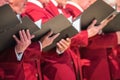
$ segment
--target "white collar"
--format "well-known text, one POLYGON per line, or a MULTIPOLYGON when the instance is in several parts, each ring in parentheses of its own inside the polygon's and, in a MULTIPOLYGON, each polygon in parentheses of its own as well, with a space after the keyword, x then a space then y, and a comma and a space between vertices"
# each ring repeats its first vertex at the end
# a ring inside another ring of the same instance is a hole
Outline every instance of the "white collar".
POLYGON ((56 6, 58 6, 58 4, 55 0, 51 0, 52 3, 56 6))
POLYGON ((27 1, 35 4, 42 8, 43 8, 43 6, 41 2, 37 0, 29 0, 27 1))
POLYGON ((22 22, 20 14, 17 14, 16 16, 20 22, 21 24, 22 22))

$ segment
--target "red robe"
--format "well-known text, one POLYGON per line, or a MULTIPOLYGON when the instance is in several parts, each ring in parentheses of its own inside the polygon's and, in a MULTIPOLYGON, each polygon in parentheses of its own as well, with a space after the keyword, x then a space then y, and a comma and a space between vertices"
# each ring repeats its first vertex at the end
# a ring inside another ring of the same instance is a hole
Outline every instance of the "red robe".
MULTIPOLYGON (((74 63, 73 61, 76 61, 71 59, 75 56, 69 54, 69 53, 73 54, 74 52, 70 50, 66 51, 68 53, 63 54, 59 56, 56 52, 55 48, 54 50, 50 51, 46 53, 43 53, 43 59, 42 59, 44 63, 41 65, 43 66, 41 70, 42 70, 44 77, 44 79, 57 80, 58 80, 57 76, 59 76, 59 80, 60 79, 64 80, 62 79, 71 80, 69 79, 73 80, 76 80, 76 76, 75 74, 78 69, 78 64, 79 63, 74 63), (58 72, 60 71, 62 71, 63 67, 64 67, 66 71, 64 72, 58 72), (57 72, 53 70, 55 69, 51 67, 54 67, 58 70, 60 70, 57 72), (75 64, 75 69, 72 67, 74 67, 72 64, 71 66, 71 61, 74 65, 75 64), (59 66, 61 63, 62 62, 65 64, 60 66, 59 66), (57 65, 53 65, 54 61, 57 65), (48 72, 52 72, 54 74, 52 74, 48 72), (66 75, 66 78, 63 76, 66 75), (68 77, 70 76, 73 78, 68 77), (72 58, 70 57, 73 56, 72 58), (66 59, 68 60, 63 60, 66 59), (67 65, 68 63, 68 67, 67 65), (68 58, 70 59, 67 59, 68 58)), ((39 6, 36 5, 32 3, 28 2, 29 5, 25 6, 27 7, 25 13, 26 15, 31 16, 29 17, 33 19, 32 20, 36 21, 36 20, 42 19, 44 22, 44 18, 46 20, 46 15, 46 14, 43 15, 37 14, 43 12, 44 13, 46 13, 44 9, 39 7, 39 6), (42 16, 40 17, 39 18, 39 19, 36 18, 39 16, 42 16), (43 11, 40 12, 38 11, 41 10, 43 11), (41 9, 38 10, 38 8, 39 8, 41 9), (30 14, 29 12, 30 10, 30 14), (45 17, 43 17, 44 15, 45 17)), ((74 36, 73 40, 71 40, 74 41, 73 43, 72 42, 73 46, 76 45, 80 44, 80 45, 85 42, 86 42, 87 38, 87 33, 85 32, 81 32, 81 34, 80 35, 76 37, 78 39, 76 39, 75 38, 74 36), (74 40, 74 39, 77 40, 75 42, 74 40), (83 38, 78 38, 80 37, 81 37, 83 38)), ((77 47, 77 51, 78 53, 78 49, 77 47)), ((47 16, 52 17, 48 15, 49 13, 47 16)), ((49 21, 49 18, 48 19, 49 21)))
POLYGON ((108 57, 110 67, 111 75, 112 79, 115 80, 119 80, 120 78, 120 45, 118 45, 113 48, 109 48, 108 51, 109 54, 108 55, 109 59, 108 57))
POLYGON ((4 79, 4 75, 5 77, 4 72, 4 71, 1 67, 0 69, 0 80, 4 79))
POLYGON ((25 78, 25 80, 42 80, 41 72, 40 65, 41 51, 40 44, 37 42, 33 42, 26 50, 24 53, 24 55, 22 61, 23 67, 25 78))
POLYGON ((111 34, 99 35, 94 37, 89 40, 89 42, 88 46, 80 49, 81 55, 82 58, 86 58, 90 60, 91 61, 91 65, 88 67, 83 67, 83 73, 84 77, 88 79, 89 80, 97 80, 95 79, 100 80, 110 80, 111 77, 110 74, 108 60, 107 48, 110 48, 115 46, 116 44, 117 46, 117 38, 115 33, 109 33, 111 34))
POLYGON ((64 53, 60 55, 53 53, 50 52, 46 54, 43 54, 44 58, 43 62, 44 60, 44 63, 42 65, 42 69, 41 69, 43 74, 45 78, 43 79, 46 80, 76 80, 76 77, 80 66, 79 65, 79 56, 76 54, 79 54, 79 50, 78 52, 80 46, 86 46, 88 41, 87 42, 88 38, 87 33, 86 31, 83 31, 72 38, 72 43, 69 49, 67 49, 64 53), (46 78, 47 76, 47 79, 46 78))
POLYGON ((66 4, 65 8, 60 8, 55 6, 52 2, 51 0, 47 5, 48 6, 45 6, 46 11, 48 11, 51 15, 56 16, 60 14, 62 14, 57 10, 60 9, 61 10, 63 15, 67 18, 69 18, 71 15, 74 19, 75 18, 81 14, 82 12, 77 8, 73 5, 69 4, 66 4))
POLYGON ((1 52, 0 57, 0 68, 1 68, 0 72, 0 76, 3 76, 1 77, 2 79, 0 80, 24 80, 24 75, 22 65, 18 60, 17 62, 17 57, 16 57, 14 48, 11 48, 7 50, 1 52))
POLYGON ((25 13, 22 14, 22 16, 26 16, 27 15, 28 16, 35 22, 41 19, 42 20, 42 24, 43 23, 54 17, 54 15, 53 17, 50 13, 49 15, 49 11, 48 13, 44 8, 42 8, 35 4, 31 2, 27 2, 26 7, 25 13))

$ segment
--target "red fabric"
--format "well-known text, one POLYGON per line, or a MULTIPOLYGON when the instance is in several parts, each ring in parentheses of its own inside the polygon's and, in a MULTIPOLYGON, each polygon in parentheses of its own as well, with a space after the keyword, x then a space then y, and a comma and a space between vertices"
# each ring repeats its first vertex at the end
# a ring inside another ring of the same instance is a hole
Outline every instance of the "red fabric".
POLYGON ((49 11, 48 13, 44 8, 41 8, 35 4, 30 2, 29 1, 26 5, 26 8, 25 13, 22 14, 22 16, 26 16, 26 15, 30 17, 34 22, 39 20, 42 19, 42 23, 43 23, 47 21, 53 17, 50 13, 49 15, 49 11))
POLYGON ((0 79, 4 79, 4 75, 5 77, 3 69, 0 68, 0 79))
POLYGON ((112 79, 115 80, 119 80, 120 78, 120 46, 118 46, 120 45, 116 46, 113 48, 111 49, 110 47, 108 50, 109 56, 108 54, 109 58, 108 56, 110 68, 111 74, 112 79))
POLYGON ((38 79, 42 80, 42 78, 40 66, 41 51, 40 48, 41 50, 40 45, 38 42, 35 42, 31 44, 24 53, 23 60, 22 60, 24 71, 25 76, 25 80, 38 80, 38 79))
MULTIPOLYGON (((87 45, 87 41, 88 37, 87 36, 87 32, 85 31, 83 31, 72 38, 72 43, 73 43, 69 49, 63 53, 64 54, 58 55, 57 53, 50 51, 48 52, 50 53, 43 53, 44 58, 43 61, 44 61, 41 71, 42 69, 43 74, 46 78, 46 75, 48 79, 51 80, 76 80, 76 74, 77 74, 80 67, 78 63, 79 63, 78 58, 79 60, 79 56, 76 54, 79 54, 79 48, 77 47, 81 47, 78 45, 85 45, 83 46, 87 45)), ((44 79, 46 80, 45 77, 44 79)))
POLYGON ((91 65, 88 67, 83 67, 83 73, 84 77, 85 77, 89 80, 97 80, 95 79, 100 80, 110 80, 110 73, 109 69, 108 60, 107 48, 111 47, 115 47, 113 46, 117 45, 117 38, 115 33, 109 33, 111 34, 99 35, 98 35, 94 37, 89 40, 88 46, 80 49, 82 59, 83 58, 85 58, 90 60, 91 61, 91 65))
POLYGON ((24 80, 25 76, 24 78, 24 73, 22 65, 20 62, 2 62, 4 63, 0 63, 0 67, 4 72, 3 79, 1 80, 24 80))
POLYGON ((16 58, 14 47, 12 48, 10 48, 0 52, 0 62, 16 62, 17 60, 17 56, 16 58))
MULTIPOLYGON (((75 72, 73 66, 75 65, 73 65, 74 63, 73 61, 70 54, 69 53, 69 49, 68 52, 66 51, 67 52, 61 55, 59 55, 57 54, 55 49, 52 50, 46 53, 41 53, 43 54, 42 57, 41 56, 43 62, 42 63, 42 70, 41 68, 44 78, 44 79, 55 80, 76 80, 75 72), (72 65, 71 66, 71 62, 73 63, 72 65), (64 72, 63 70, 64 68, 64 72), (71 75, 71 79, 70 77, 71 75), (67 77, 64 77, 65 76, 67 77)), ((58 11, 58 10, 54 5, 50 3, 50 5, 46 6, 45 9, 39 7, 34 4, 29 2, 26 7, 27 7, 25 13, 27 15, 34 21, 36 21, 40 19, 42 19, 42 21, 43 23, 50 19, 51 18, 59 14, 58 11)), ((80 45, 86 45, 87 43, 87 32, 85 31, 86 32, 81 32, 81 33, 72 38, 72 45, 70 46, 72 46, 76 47, 74 46, 80 47, 80 45)), ((71 54, 74 54, 73 50, 72 52, 71 50, 71 54)), ((77 66, 78 64, 79 63, 75 63, 77 66)), ((25 74, 27 74, 30 72, 28 71, 26 72, 29 72, 25 74)), ((33 71, 34 73, 37 71, 33 71)), ((76 67, 78 68, 76 65, 75 69, 76 67)), ((78 47, 77 50, 78 52, 78 47)), ((35 68, 30 68, 33 69, 35 68)), ((28 65, 30 65, 29 63, 28 65)), ((28 67, 27 65, 26 67, 28 67)), ((76 68, 75 70, 77 70, 76 68)))
POLYGON ((81 15, 82 12, 77 8, 74 6, 70 4, 66 4, 65 8, 61 8, 57 7, 50 1, 46 7, 45 8, 51 15, 56 16, 60 14, 58 10, 59 9, 60 9, 65 17, 68 18, 71 16, 74 18, 75 18, 80 15, 81 15))

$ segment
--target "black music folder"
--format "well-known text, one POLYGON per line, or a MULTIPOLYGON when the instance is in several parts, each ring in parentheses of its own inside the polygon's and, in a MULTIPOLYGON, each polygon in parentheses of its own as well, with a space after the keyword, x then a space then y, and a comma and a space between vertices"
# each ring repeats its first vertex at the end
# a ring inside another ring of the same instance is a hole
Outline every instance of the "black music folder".
POLYGON ((108 33, 113 32, 120 31, 120 13, 118 13, 113 20, 112 20, 103 28, 103 32, 108 33))
MULTIPOLYGON (((97 24, 95 25, 98 25, 104 20, 112 16, 112 15, 116 15, 118 16, 114 17, 118 19, 114 19, 113 18, 112 23, 117 23, 118 24, 120 19, 119 16, 118 12, 116 12, 116 10, 112 8, 112 7, 102 0, 98 0, 93 4, 89 7, 89 8, 84 11, 81 17, 81 28, 82 30, 87 29, 87 27, 91 24, 94 19, 98 20, 97 21, 97 24)), ((111 28, 108 24, 107 27, 106 27, 102 30, 105 32, 113 32, 117 30, 120 30, 120 27, 116 27, 119 25, 115 26, 115 24, 112 28, 112 25, 111 28)), ((109 24, 111 25, 111 23, 109 24)))
POLYGON ((71 37, 78 33, 78 32, 72 25, 68 20, 66 17, 61 14, 53 18, 47 22, 43 24, 41 29, 34 33, 36 36, 37 37, 33 40, 38 40, 39 39, 43 36, 48 32, 51 30, 51 32, 52 30, 54 34, 59 33, 61 34, 54 40, 54 41, 51 45, 43 49, 43 51, 48 51, 54 48, 55 48, 57 42, 64 38, 71 37))
POLYGON ((0 7, 0 34, 3 30, 4 32, 4 29, 8 29, 13 27, 17 24, 20 23, 20 22, 16 16, 15 12, 13 12, 12 8, 7 4, 5 5, 0 7))
POLYGON ((6 29, 1 33, 0 34, 0 51, 1 51, 7 48, 11 47, 15 45, 15 41, 12 36, 13 36, 13 34, 19 35, 18 34, 19 30, 25 29, 29 29, 30 31, 30 33, 32 33, 40 29, 33 23, 35 22, 30 21, 32 20, 27 17, 23 17, 25 18, 22 18, 22 23, 17 24, 16 26, 12 26, 12 28, 6 29))

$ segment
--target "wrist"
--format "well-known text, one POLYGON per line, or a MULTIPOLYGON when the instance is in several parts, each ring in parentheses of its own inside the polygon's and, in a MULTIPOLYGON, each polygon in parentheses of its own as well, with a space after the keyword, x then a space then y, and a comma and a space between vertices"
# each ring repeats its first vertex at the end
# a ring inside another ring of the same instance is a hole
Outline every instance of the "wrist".
POLYGON ((15 52, 18 53, 23 53, 25 51, 21 49, 16 46, 15 47, 15 52))

